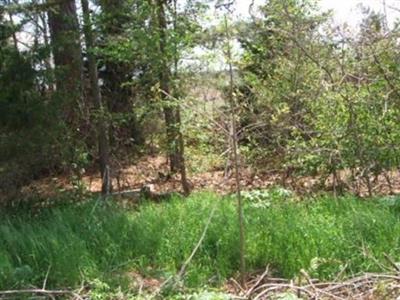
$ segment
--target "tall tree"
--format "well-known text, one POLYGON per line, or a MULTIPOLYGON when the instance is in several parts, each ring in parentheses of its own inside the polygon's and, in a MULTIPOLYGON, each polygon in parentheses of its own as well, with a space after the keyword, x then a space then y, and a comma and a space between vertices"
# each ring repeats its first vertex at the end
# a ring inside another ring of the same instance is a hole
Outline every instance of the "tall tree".
POLYGON ((48 20, 51 37, 51 43, 54 60, 57 93, 63 102, 63 110, 65 114, 65 119, 70 125, 74 124, 76 127, 76 108, 82 106, 83 75, 80 36, 76 5, 74 0, 63 0, 53 3, 49 0, 48 20))
POLYGON ((160 89, 162 90, 161 99, 165 102, 163 107, 166 129, 168 154, 171 172, 177 172, 179 165, 177 138, 178 134, 176 126, 176 120, 173 106, 166 102, 169 100, 171 75, 169 63, 171 55, 167 48, 168 44, 167 37, 167 19, 165 10, 166 0, 156 0, 158 28, 159 63, 158 72, 160 89))
POLYGON ((133 6, 131 1, 109 0, 100 0, 100 4, 102 11, 100 17, 102 37, 105 48, 110 47, 112 54, 103 56, 104 69, 101 75, 103 82, 103 94, 110 112, 114 115, 116 120, 124 120, 123 125, 115 124, 111 130, 115 140, 121 138, 125 140, 132 140, 134 145, 142 145, 144 142, 144 138, 134 107, 134 97, 132 89, 125 84, 132 80, 132 75, 136 61, 131 61, 127 59, 120 59, 114 54, 126 47, 124 41, 132 39, 132 28, 129 28, 136 17, 139 21, 143 18, 140 15, 141 4, 135 2, 133 6))
POLYGON ((94 44, 94 39, 92 31, 92 23, 89 8, 89 4, 87 0, 81 0, 83 15, 84 27, 84 31, 89 69, 89 74, 90 86, 95 109, 96 109, 99 114, 97 122, 97 129, 99 153, 100 170, 102 181, 102 194, 104 195, 109 193, 112 188, 110 175, 109 152, 109 144, 107 130, 107 126, 104 115, 105 109, 103 106, 98 76, 96 58, 93 52, 94 44))
MULTIPOLYGON (((181 178, 181 182, 183 190, 185 194, 190 194, 190 188, 189 183, 187 178, 185 158, 185 151, 184 140, 181 128, 182 124, 181 117, 181 111, 180 106, 177 106, 175 111, 177 128, 178 130, 177 142, 179 163, 179 170, 181 178)), ((175 38, 174 43, 173 51, 174 71, 173 76, 176 82, 179 78, 179 71, 178 67, 179 61, 178 42, 175 38)), ((178 19, 177 0, 173 0, 173 30, 176 34, 178 30, 178 19)), ((174 93, 175 98, 179 97, 178 90, 175 86, 174 93)))
MULTIPOLYGON (((163 109, 165 121, 167 141, 168 153, 171 172, 179 172, 181 176, 182 187, 185 193, 189 193, 190 189, 186 176, 186 169, 184 157, 184 145, 183 136, 180 129, 181 124, 180 109, 178 104, 171 105, 170 100, 172 74, 171 73, 171 68, 172 62, 175 67, 175 76, 178 77, 178 58, 176 40, 173 47, 172 54, 169 48, 169 43, 167 34, 168 30, 166 11, 166 7, 169 3, 165 0, 157 0, 156 3, 157 7, 157 11, 159 47, 159 67, 158 65, 159 84, 161 91, 161 98, 164 103, 163 109)), ((177 19, 176 2, 174 2, 173 13, 174 22, 173 23, 173 30, 177 30, 177 19)))
MULTIPOLYGON (((14 25, 13 16, 11 12, 8 12, 8 20, 13 30, 12 33, 12 38, 14 47, 18 52, 18 43, 15 29, 13 28, 15 27, 14 25)), ((6 4, 10 5, 11 4, 10 2, 12 1, 6 1, 6 4)))

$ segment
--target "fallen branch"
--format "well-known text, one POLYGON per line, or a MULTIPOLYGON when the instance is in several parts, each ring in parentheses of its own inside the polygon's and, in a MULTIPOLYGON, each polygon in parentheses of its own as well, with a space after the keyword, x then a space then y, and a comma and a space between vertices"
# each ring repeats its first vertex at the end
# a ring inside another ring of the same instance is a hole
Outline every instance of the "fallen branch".
POLYGON ((257 278, 249 281, 250 289, 245 292, 241 289, 237 289, 238 295, 245 295, 247 299, 255 299, 257 300, 270 299, 271 294, 287 293, 288 292, 296 293, 301 292, 303 295, 302 299, 330 299, 334 300, 357 299, 364 299, 373 296, 376 291, 378 286, 382 283, 386 284, 389 291, 398 293, 400 289, 400 275, 389 273, 390 274, 367 273, 350 278, 342 282, 319 282, 310 278, 306 271, 301 271, 302 275, 306 280, 306 284, 302 285, 295 285, 291 280, 276 278, 268 278, 266 275, 267 271, 263 273, 257 278))
POLYGON ((205 237, 215 212, 217 205, 215 204, 211 211, 207 221, 200 238, 191 253, 182 266, 180 270, 176 276, 169 276, 160 286, 151 296, 150 299, 154 299, 171 280, 175 279, 174 281, 176 282, 180 280, 184 275, 186 271, 187 266, 188 266, 200 247, 205 237))
POLYGON ((72 299, 74 299, 83 300, 83 299, 80 295, 73 291, 69 290, 55 290, 35 289, 21 289, 19 290, 10 290, 0 291, 0 296, 5 296, 23 294, 40 294, 50 296, 50 297, 60 295, 69 295, 73 297, 72 299))
POLYGON ((208 228, 214 215, 216 209, 216 205, 214 205, 214 206, 212 209, 208 219, 201 236, 195 247, 190 255, 182 266, 178 274, 178 278, 181 278, 184 274, 186 270, 187 267, 191 261, 201 245, 205 237, 208 230, 208 228))
POLYGON ((266 269, 263 274, 259 277, 254 285, 252 285, 252 287, 247 291, 245 295, 247 299, 250 295, 251 295, 253 291, 260 283, 264 278, 264 277, 268 275, 269 270, 269 266, 267 266, 266 269))
POLYGON ((386 259, 395 270, 399 273, 400 273, 400 267, 396 263, 387 253, 383 253, 383 254, 386 259))

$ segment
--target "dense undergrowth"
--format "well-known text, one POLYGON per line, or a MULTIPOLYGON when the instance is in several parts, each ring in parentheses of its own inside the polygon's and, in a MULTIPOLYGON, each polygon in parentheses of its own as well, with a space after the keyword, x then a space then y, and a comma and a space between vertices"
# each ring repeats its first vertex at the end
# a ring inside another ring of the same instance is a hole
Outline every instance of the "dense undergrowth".
MULTIPOLYGON (((103 203, 94 200, 81 205, 69 205, 45 210, 35 217, 28 213, 15 215, 3 212, 0 221, 0 289, 12 289, 31 286, 41 287, 47 276, 47 288, 64 287, 76 288, 83 280, 87 283, 105 282, 110 286, 129 286, 127 277, 124 281, 120 275, 131 270, 153 278, 164 278, 177 273, 199 239, 212 208, 217 207, 205 240, 188 267, 184 280, 185 286, 194 287, 217 285, 230 276, 235 276, 238 269, 238 242, 236 208, 234 200, 228 197, 223 198, 207 193, 200 193, 185 199, 177 198, 161 204, 145 203, 135 210, 126 210, 111 202, 103 203)), ((248 271, 262 269, 268 264, 275 275, 291 278, 297 275, 302 268, 312 276, 326 279, 335 277, 340 272, 346 275, 367 271, 382 271, 382 265, 388 265, 385 254, 396 261, 400 261, 400 211, 396 198, 362 200, 351 197, 335 199, 327 196, 299 201, 294 197, 280 190, 248 194, 245 208, 247 261, 248 271)))

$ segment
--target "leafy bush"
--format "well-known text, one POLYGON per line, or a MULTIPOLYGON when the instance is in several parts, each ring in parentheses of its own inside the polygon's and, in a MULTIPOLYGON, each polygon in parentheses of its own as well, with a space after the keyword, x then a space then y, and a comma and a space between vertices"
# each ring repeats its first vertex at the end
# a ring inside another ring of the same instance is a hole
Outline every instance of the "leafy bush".
POLYGON ((251 128, 252 124, 259 124, 254 131, 249 130, 242 142, 247 161, 257 168, 276 169, 281 171, 284 164, 287 171, 296 175, 320 175, 325 178, 331 175, 335 184, 364 181, 370 194, 374 192, 372 179, 384 174, 392 193, 391 180, 386 173, 398 168, 400 157, 399 121, 400 113, 398 102, 399 51, 394 38, 400 28, 384 29, 384 16, 369 10, 363 10, 363 19, 357 34, 351 34, 344 29, 335 28, 326 14, 320 12, 314 0, 284 1, 272 0, 261 7, 261 14, 251 22, 240 25, 239 39, 244 51, 239 67, 238 100, 240 104, 240 124, 251 128), (352 175, 340 174, 344 170, 352 175))

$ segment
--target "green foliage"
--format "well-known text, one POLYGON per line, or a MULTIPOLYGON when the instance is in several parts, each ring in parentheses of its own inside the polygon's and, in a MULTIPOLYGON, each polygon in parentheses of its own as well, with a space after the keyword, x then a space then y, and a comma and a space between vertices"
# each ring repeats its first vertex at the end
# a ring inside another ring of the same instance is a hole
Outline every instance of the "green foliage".
POLYGON ((102 8, 101 12, 96 19, 96 23, 99 33, 99 42, 95 52, 99 58, 101 68, 100 77, 104 80, 103 94, 111 113, 111 142, 116 153, 121 152, 121 145, 143 145, 147 142, 164 149, 168 148, 160 137, 165 135, 163 108, 171 104, 160 91, 160 74, 167 73, 162 83, 168 86, 168 92, 176 97, 183 92, 181 85, 184 80, 177 75, 177 68, 181 69, 181 60, 185 53, 196 45, 195 37, 197 32, 201 30, 198 20, 207 7, 202 1, 192 0, 184 3, 162 2, 163 8, 165 12, 166 28, 161 30, 158 17, 158 4, 147 2, 127 1, 116 3, 112 3, 108 1, 98 1, 102 8), (157 146, 153 144, 156 140, 157 146))
POLYGON ((261 159, 266 167, 286 168, 296 170, 297 174, 326 175, 337 174, 337 170, 349 170, 353 180, 362 178, 367 184, 371 193, 370 178, 398 167, 400 155, 398 120, 400 116, 398 100, 399 87, 398 48, 394 43, 399 28, 384 29, 382 16, 368 10, 364 11, 365 17, 357 35, 350 34, 344 29, 333 28, 327 16, 318 12, 314 1, 270 1, 261 8, 262 17, 254 18, 251 22, 240 24, 241 33, 239 39, 245 51, 240 64, 241 81, 238 85, 239 99, 242 104, 241 125, 246 126, 256 123, 262 123, 262 129, 247 133, 242 142, 246 148, 245 155, 250 163, 258 166, 261 159))
POLYGON ((58 107, 56 103, 43 96, 36 85, 37 80, 44 80, 46 75, 33 67, 41 58, 28 53, 19 53, 12 47, 5 47, 0 50, 0 100, 0 175, 3 179, 0 184, 0 191, 6 193, 14 190, 24 183, 36 177, 42 172, 47 172, 59 164, 63 156, 66 144, 58 139, 61 134, 65 133, 63 125, 57 118, 58 107))
POLYGON ((296 138, 292 140, 288 149, 289 155, 296 166, 303 166, 304 170, 328 174, 339 169, 351 169, 355 176, 367 178, 397 167, 399 162, 399 153, 398 123, 394 121, 399 118, 400 112, 396 97, 398 86, 397 79, 400 74, 398 68, 394 66, 398 58, 398 51, 391 38, 382 39, 384 32, 377 32, 371 29, 370 19, 376 20, 376 15, 366 15, 365 26, 358 37, 352 40, 350 49, 343 50, 341 54, 348 65, 349 73, 357 74, 358 79, 344 78, 343 82, 335 89, 326 88, 315 101, 309 103, 308 108, 310 112, 305 118, 313 132, 305 138, 303 133, 299 130, 294 131, 296 138), (368 81, 360 79, 369 77, 368 81))
MULTIPOLYGON (((235 202, 229 198, 222 199, 211 194, 195 194, 186 200, 175 199, 163 204, 144 203, 137 211, 125 211, 110 203, 89 202, 78 206, 67 206, 45 210, 37 216, 24 215, 14 216, 3 214, 0 223, 0 289, 24 287, 30 284, 41 286, 48 271, 48 287, 79 286, 82 280, 90 283, 98 294, 114 291, 116 286, 123 285, 124 280, 113 281, 112 277, 134 269, 147 277, 166 278, 177 273, 199 239, 212 208, 216 204, 216 211, 204 241, 188 267, 184 282, 186 286, 196 287, 217 285, 230 276, 234 276, 238 269, 238 231, 235 202)), ((269 206, 255 206, 250 202, 245 205, 247 258, 249 271, 264 268, 267 264, 275 275, 291 278, 299 274, 300 269, 305 269, 312 276, 324 279, 333 278, 341 271, 348 275, 364 271, 380 271, 377 261, 385 266, 384 252, 398 262, 400 227, 398 208, 399 198, 392 198, 378 201, 357 199, 349 197, 334 200, 323 196, 318 200, 306 200, 299 202, 284 190, 277 189, 261 193, 264 201, 269 201, 269 206)))
POLYGON ((285 158, 287 143, 293 139, 293 131, 299 130, 304 137, 311 129, 305 117, 309 112, 308 105, 318 97, 321 88, 320 83, 323 79, 325 74, 303 51, 307 51, 311 57, 318 56, 317 60, 325 59, 327 49, 318 33, 319 27, 327 21, 327 15, 316 13, 314 1, 270 1, 261 8, 262 17, 256 18, 251 22, 238 24, 239 32, 238 38, 245 51, 239 65, 240 79, 238 86, 238 100, 241 106, 240 121, 242 127, 250 127, 255 124, 259 124, 254 132, 247 131, 242 143, 248 145, 250 150, 246 152, 246 156, 251 164, 258 165, 262 163, 267 168, 281 166, 285 158))
POLYGON ((264 208, 270 207, 273 203, 277 201, 279 202, 284 201, 288 199, 291 199, 293 195, 292 192, 283 188, 278 187, 268 190, 259 190, 243 191, 242 194, 244 201, 248 202, 250 206, 257 208, 257 207, 264 208))
POLYGON ((63 117, 66 113, 64 109, 66 100, 56 93, 50 92, 50 86, 53 87, 53 71, 45 67, 50 55, 50 48, 36 43, 30 48, 22 50, 18 49, 9 42, 11 33, 5 23, 1 23, 0 46, 0 173, 1 179, 0 184, 0 202, 1 206, 10 204, 15 192, 22 186, 45 175, 53 174, 62 171, 71 171, 75 173, 88 163, 86 147, 82 138, 76 137, 81 134, 80 129, 74 126, 68 127, 63 117))

